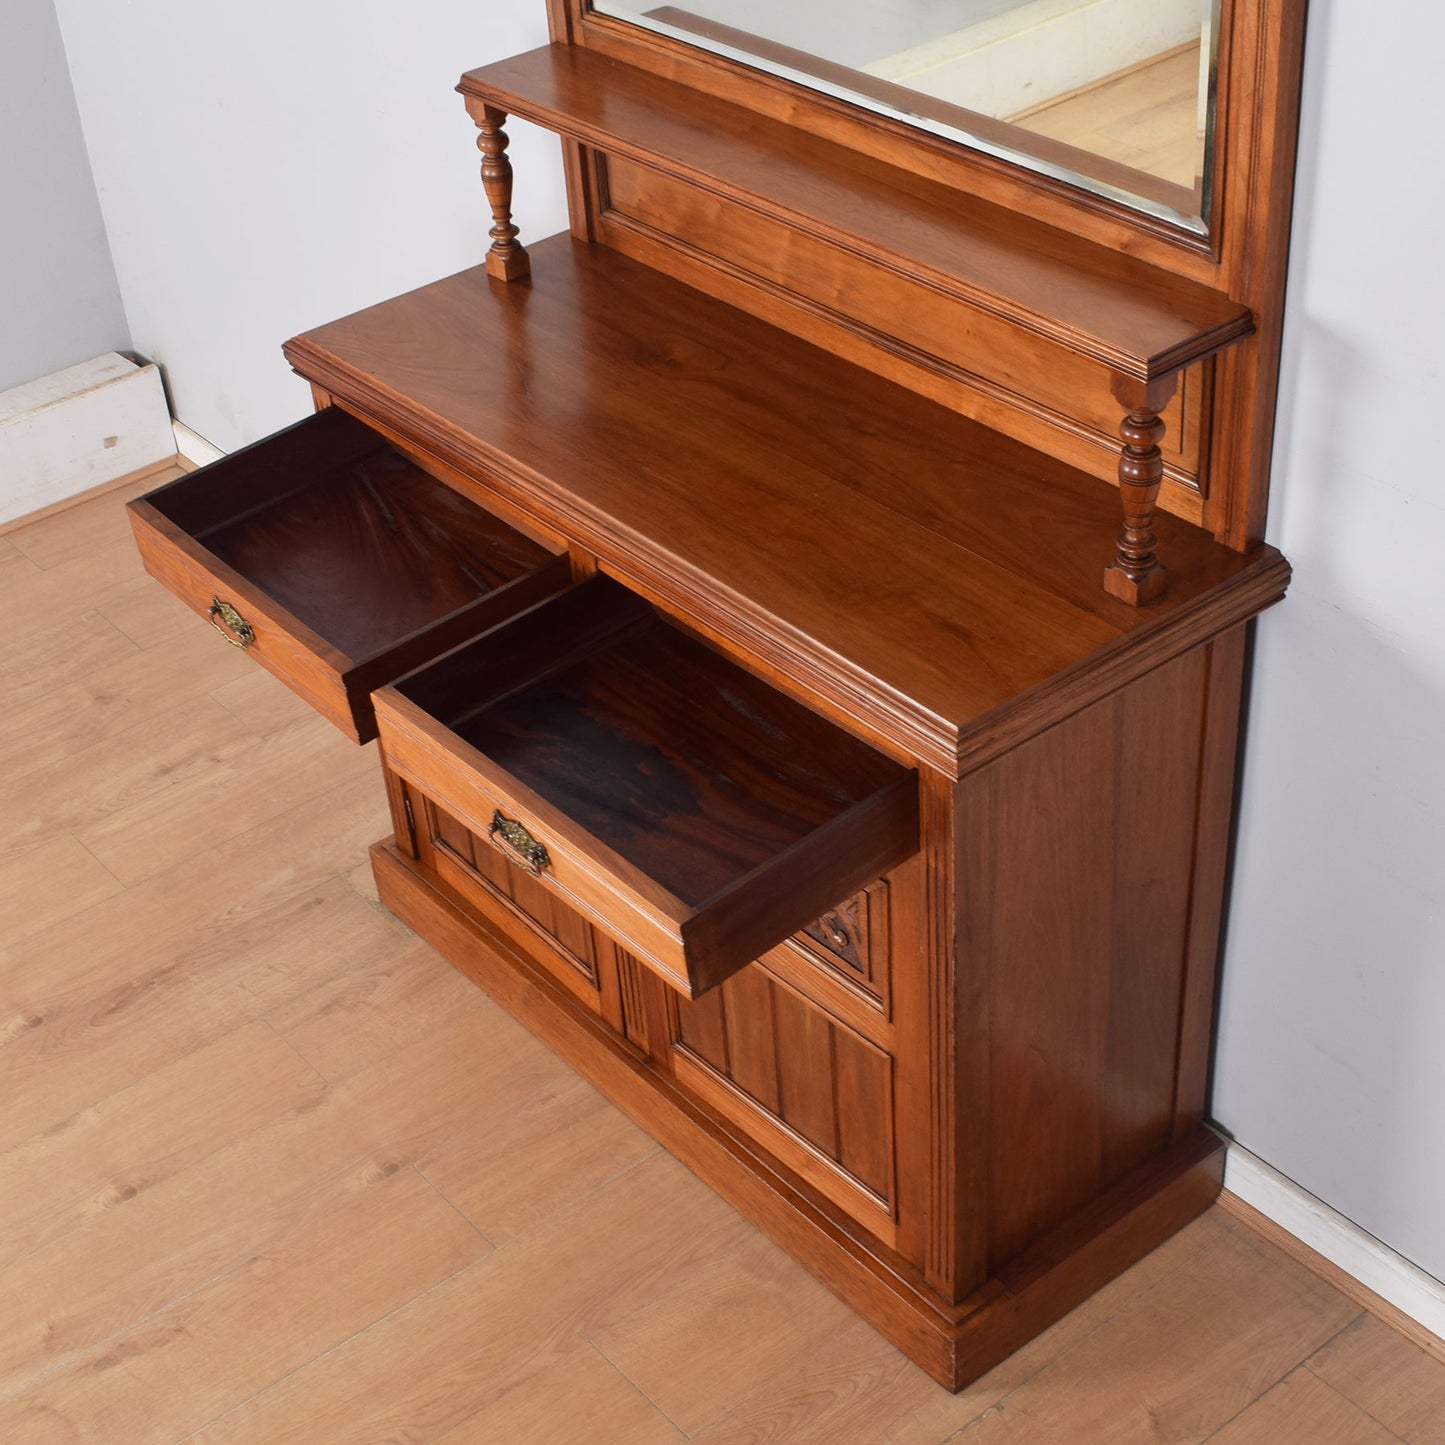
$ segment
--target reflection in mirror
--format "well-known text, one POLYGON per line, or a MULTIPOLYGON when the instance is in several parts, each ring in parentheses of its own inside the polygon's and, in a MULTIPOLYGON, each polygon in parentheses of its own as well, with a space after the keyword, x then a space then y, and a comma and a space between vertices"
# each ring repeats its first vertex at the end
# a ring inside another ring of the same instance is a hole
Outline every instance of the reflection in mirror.
POLYGON ((1109 197, 1199 233, 1207 232, 1214 70, 1219 0, 889 0, 688 0, 687 6, 655 5, 649 0, 592 0, 595 10, 761 68, 1109 197))

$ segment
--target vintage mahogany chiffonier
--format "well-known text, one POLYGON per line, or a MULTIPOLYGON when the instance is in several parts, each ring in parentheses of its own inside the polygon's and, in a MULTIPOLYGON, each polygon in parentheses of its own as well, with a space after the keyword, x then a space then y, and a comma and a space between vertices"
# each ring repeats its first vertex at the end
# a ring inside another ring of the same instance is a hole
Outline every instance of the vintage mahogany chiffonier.
POLYGON ((1278 360, 1305 0, 1226 0, 1204 8, 1205 134, 1180 179, 905 86, 898 68, 846 69, 842 60, 680 9, 550 0, 551 45, 462 77, 494 223, 484 264, 290 341, 285 356, 316 391, 316 416, 132 505, 150 571, 358 741, 378 737, 395 833, 373 849, 382 899, 923 1367, 951 1389, 975 1377, 1205 1208, 1219 1189, 1223 1144, 1203 1123, 1248 623, 1285 592, 1288 566, 1262 539, 1278 360), (566 161, 572 234, 524 246, 512 218, 509 115, 558 132, 566 161))

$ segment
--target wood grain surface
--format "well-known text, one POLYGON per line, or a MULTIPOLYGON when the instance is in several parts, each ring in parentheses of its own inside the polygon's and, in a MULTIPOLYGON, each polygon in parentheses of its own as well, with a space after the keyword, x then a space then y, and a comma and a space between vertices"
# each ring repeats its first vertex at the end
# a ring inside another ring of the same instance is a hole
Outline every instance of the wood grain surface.
POLYGON ((599 558, 605 569, 902 751, 954 773, 993 709, 1008 703, 1030 715, 1077 706, 1075 666, 1106 653, 1141 671, 1230 617, 1245 618, 1280 595, 1288 571, 1270 548, 1241 556, 1186 523, 1160 515, 1158 553, 1170 570, 1169 591, 1149 608, 1131 608, 1104 595, 1099 579, 1119 529, 1115 489, 612 252, 556 238, 531 248, 532 283, 494 287, 478 268, 288 342, 292 363, 352 407, 408 434, 413 444, 474 475, 479 498, 498 491, 599 558), (501 354, 508 365, 481 364, 480 356, 501 354), (1141 636, 1157 640, 1157 654, 1137 646, 1141 636))
POLYGON ((1 652, 11 710, 36 722, 0 735, 6 821, 21 843, 0 865, 0 895, 10 902, 0 953, 0 1202, 1 1427, 6 1439, 174 1440, 195 1430, 206 1445, 383 1439, 404 1429, 416 1440, 664 1444, 689 1431, 707 1444, 940 1445, 991 1412, 1070 1422, 1085 1408, 1102 1441, 1149 1439, 1145 1402, 1167 1401, 1172 1440, 1192 1445, 1233 1414, 1273 1445, 1317 1445, 1325 1424, 1368 1416, 1408 1445, 1437 1445, 1445 1367, 1370 1318, 1227 1214, 1213 1210, 961 1395, 949 1396, 758 1234, 503 1012, 350 885, 367 844, 388 826, 372 764, 266 672, 236 664, 205 674, 210 629, 142 575, 117 496, 107 496, 9 533, 0 553, 1 652), (102 800, 120 818, 134 800, 125 781, 147 775, 155 719, 187 695, 206 697, 258 741, 301 724, 325 745, 233 833, 211 804, 204 770, 171 774, 192 850, 131 885, 83 859, 73 825, 102 800), (64 695, 76 721, 44 745, 48 697, 64 695), (45 795, 54 824, 31 842, 29 797, 45 795), (1290 1379, 1300 1414, 1271 1403, 1274 1387, 1290 1379), (1333 1399, 1301 1383, 1301 1367, 1327 1384, 1333 1399))
MULTIPOLYGON (((595 225, 601 242, 945 405, 1109 482, 1117 469, 1119 413, 1111 397, 1107 367, 940 292, 933 285, 759 214, 744 202, 711 195, 613 155, 597 160, 599 188, 607 198, 595 225)), ((1180 399, 1168 409, 1165 442, 1168 510, 1197 523, 1203 518, 1201 429, 1208 413, 1210 362, 1185 370, 1180 399)))
MULTIPOLYGON (((331 408, 130 503, 133 530, 149 571, 195 610, 207 616, 221 601, 235 608, 251 631, 244 649, 360 742, 376 735, 369 692, 452 644, 566 584, 566 561, 433 478, 343 410, 331 408)), ((215 622, 216 630, 232 642, 234 630, 215 622)))
POLYGON ((326 428, 329 436, 313 438, 315 459, 310 466, 275 456, 279 437, 265 443, 268 467, 297 467, 294 489, 264 507, 255 504, 251 468, 244 468, 237 453, 226 464, 242 475, 194 474, 183 485, 235 506, 238 494, 249 506, 245 515, 221 518, 194 534, 207 548, 351 656, 369 656, 551 560, 551 554, 437 482, 369 432, 370 450, 350 462, 333 452, 337 430, 361 425, 334 407, 301 426, 326 428))
POLYGON ((490 105, 556 130, 563 135, 723 195, 746 195, 752 204, 804 232, 887 256, 894 268, 926 274, 941 290, 1122 373, 1148 380, 1169 373, 1249 334, 1254 324, 1246 307, 1224 295, 1010 211, 947 190, 845 148, 579 47, 552 45, 466 73, 458 88, 478 112, 490 105))
POLYGON ((476 833, 505 843, 507 826, 519 826, 546 851, 534 863, 513 848, 510 862, 565 899, 690 995, 705 990, 800 929, 842 897, 917 851, 915 775, 669 624, 644 601, 607 577, 596 577, 450 653, 380 694, 377 703, 383 746, 395 770, 476 833))

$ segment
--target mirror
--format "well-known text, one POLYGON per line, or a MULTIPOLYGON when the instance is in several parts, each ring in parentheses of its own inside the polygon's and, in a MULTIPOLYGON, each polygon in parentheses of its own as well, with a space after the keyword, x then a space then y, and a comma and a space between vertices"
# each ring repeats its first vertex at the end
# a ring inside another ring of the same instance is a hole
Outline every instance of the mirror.
POLYGON ((688 42, 1102 195, 1201 235, 1207 234, 1219 0, 884 0, 692 0, 688 8, 639 0, 592 0, 595 11, 688 42))

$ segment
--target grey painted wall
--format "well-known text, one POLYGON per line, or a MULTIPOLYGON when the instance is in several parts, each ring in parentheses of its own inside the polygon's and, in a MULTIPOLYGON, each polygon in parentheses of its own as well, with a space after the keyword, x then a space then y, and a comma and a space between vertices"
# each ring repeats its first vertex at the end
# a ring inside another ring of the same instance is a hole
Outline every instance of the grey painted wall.
POLYGON ((52 0, 7 0, 0 51, 0 283, 0 391, 108 351, 131 345, 52 0))
MULTIPOLYGON (((309 392, 284 363, 279 344, 300 331, 475 263, 484 255, 490 218, 478 176, 475 130, 453 88, 461 70, 546 42, 545 11, 539 0, 518 7, 449 0, 401 6, 394 0, 256 0, 220 7, 175 0, 59 0, 58 10, 135 347, 164 366, 176 416, 226 451, 302 416, 310 407, 309 392)), ((517 125, 511 152, 517 171, 516 216, 526 240, 561 229, 566 221, 557 142, 517 125)))
POLYGON ((1288 600, 1260 623, 1216 1077, 1216 1113, 1248 1148, 1434 1275, 1445 1279, 1445 583, 1445 508, 1429 438, 1445 392, 1440 340, 1445 291, 1439 270, 1445 199, 1432 152, 1439 127, 1438 56, 1445 45, 1445 13, 1402 0, 1362 7, 1344 0, 1312 0, 1271 534, 1297 569, 1288 600), (1407 46, 1381 47, 1383 34, 1409 35, 1407 46))

